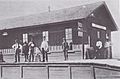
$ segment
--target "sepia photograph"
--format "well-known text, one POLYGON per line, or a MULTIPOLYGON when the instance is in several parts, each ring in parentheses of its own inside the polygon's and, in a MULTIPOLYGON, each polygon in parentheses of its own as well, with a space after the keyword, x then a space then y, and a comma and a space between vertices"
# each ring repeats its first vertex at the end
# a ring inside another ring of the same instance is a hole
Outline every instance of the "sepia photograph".
POLYGON ((120 0, 0 0, 0 79, 120 79, 120 22, 120 0))

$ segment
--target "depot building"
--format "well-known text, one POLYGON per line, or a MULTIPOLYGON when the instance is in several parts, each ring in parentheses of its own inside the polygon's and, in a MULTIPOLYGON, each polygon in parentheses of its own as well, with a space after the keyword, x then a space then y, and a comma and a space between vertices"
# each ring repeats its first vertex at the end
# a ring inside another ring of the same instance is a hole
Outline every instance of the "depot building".
POLYGON ((70 50, 78 50, 82 52, 85 52, 85 47, 88 45, 92 46, 90 47, 95 47, 95 42, 96 44, 97 39, 101 39, 101 40, 104 44, 106 40, 107 39, 111 40, 111 32, 113 31, 117 31, 117 27, 105 2, 98 2, 96 3, 88 4, 74 7, 57 10, 53 11, 36 14, 32 15, 24 16, 2 20, 0 22, 0 49, 11 49, 11 47, 14 43, 15 39, 19 39, 21 43, 25 42, 25 41, 29 42, 32 37, 34 41, 36 45, 36 46, 40 46, 44 35, 45 36, 46 36, 49 46, 50 51, 57 51, 61 50, 61 46, 62 44, 63 38, 67 38, 66 39, 70 46, 71 45, 72 45, 72 49, 70 50))

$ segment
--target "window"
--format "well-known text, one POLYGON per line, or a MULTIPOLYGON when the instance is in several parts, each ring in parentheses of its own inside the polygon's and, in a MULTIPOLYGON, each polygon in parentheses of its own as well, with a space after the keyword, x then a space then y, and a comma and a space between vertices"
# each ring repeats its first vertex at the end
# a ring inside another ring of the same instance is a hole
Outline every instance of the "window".
POLYGON ((28 34, 26 33, 24 34, 23 35, 23 43, 26 42, 28 42, 28 34))
POLYGON ((47 41, 49 41, 48 36, 48 31, 43 31, 43 38, 45 36, 47 41))
POLYGON ((88 43, 90 46, 90 44, 91 39, 89 35, 88 37, 88 43))
POLYGON ((79 31, 78 32, 78 36, 83 37, 83 32, 79 31))
POLYGON ((101 32, 97 31, 97 37, 100 38, 100 33, 101 32))
POLYGON ((83 28, 82 23, 78 22, 78 36, 83 37, 83 28))
POLYGON ((68 43, 72 42, 72 28, 67 28, 66 30, 65 28, 65 32, 66 40, 68 43))

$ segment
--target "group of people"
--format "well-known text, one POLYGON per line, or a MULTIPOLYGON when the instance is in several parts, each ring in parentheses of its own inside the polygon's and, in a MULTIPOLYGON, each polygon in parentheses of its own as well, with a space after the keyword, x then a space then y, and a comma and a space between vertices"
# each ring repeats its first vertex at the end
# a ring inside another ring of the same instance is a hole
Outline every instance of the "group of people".
POLYGON ((44 61, 42 62, 48 61, 48 55, 47 57, 48 47, 48 41, 47 43, 46 38, 44 35, 43 40, 40 47, 37 47, 34 42, 32 38, 31 41, 29 43, 25 42, 22 44, 20 44, 18 39, 15 40, 15 44, 12 45, 13 50, 14 48, 15 54, 15 62, 20 62, 20 55, 21 53, 25 55, 24 56, 25 60, 23 61, 28 62, 33 62, 39 60, 37 61, 44 61), (40 56, 41 58, 40 54, 41 56, 42 54, 42 60, 41 60, 40 56))
POLYGON ((87 48, 86 55, 86 59, 110 59, 111 58, 110 55, 111 57, 110 52, 110 48, 111 44, 109 40, 107 39, 104 45, 103 42, 99 39, 98 39, 95 46, 97 47, 91 47, 87 48))
MULTIPOLYGON (((29 43, 25 42, 21 45, 18 40, 15 40, 15 44, 11 47, 15 50, 15 62, 20 62, 20 53, 24 54, 24 56, 25 60, 23 61, 28 62, 40 61, 44 62, 46 61, 47 63, 48 59, 48 54, 49 48, 47 40, 46 42, 46 38, 44 35, 43 40, 40 47, 37 47, 33 41, 33 39, 31 39, 31 41, 29 43)), ((96 47, 91 47, 87 48, 86 55, 86 59, 105 59, 110 58, 110 44, 108 40, 105 44, 104 46, 101 40, 97 40, 96 45, 96 47)), ((64 37, 63 40, 62 47, 64 55, 64 59, 65 61, 68 60, 68 51, 70 48, 68 44, 68 43, 64 37)))
MULTIPOLYGON (((44 35, 43 40, 40 47, 37 47, 33 41, 33 39, 31 39, 31 41, 29 43, 25 42, 22 44, 20 44, 18 39, 15 40, 15 44, 12 45, 13 50, 14 48, 15 54, 15 62, 20 62, 20 54, 24 54, 24 61, 27 62, 42 61, 43 62, 47 61, 46 62, 48 61, 48 56, 49 48, 47 40, 46 42, 46 38, 44 35)), ((69 47, 67 42, 65 38, 63 38, 62 48, 64 53, 64 60, 68 60, 68 53, 69 47)))

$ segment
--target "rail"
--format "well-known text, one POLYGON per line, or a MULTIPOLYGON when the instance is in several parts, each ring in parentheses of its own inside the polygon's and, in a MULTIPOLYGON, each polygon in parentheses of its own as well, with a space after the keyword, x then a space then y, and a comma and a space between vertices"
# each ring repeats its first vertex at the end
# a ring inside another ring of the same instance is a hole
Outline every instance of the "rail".
MULTIPOLYGON (((62 51, 62 46, 49 46, 49 51, 52 52, 57 52, 62 51)), ((0 51, 4 54, 14 54, 14 50, 12 49, 0 49, 0 51)), ((78 44, 79 45, 72 45, 72 50, 75 51, 82 51, 82 45, 78 44)), ((87 45, 86 44, 86 46, 87 46, 87 45)))

